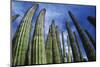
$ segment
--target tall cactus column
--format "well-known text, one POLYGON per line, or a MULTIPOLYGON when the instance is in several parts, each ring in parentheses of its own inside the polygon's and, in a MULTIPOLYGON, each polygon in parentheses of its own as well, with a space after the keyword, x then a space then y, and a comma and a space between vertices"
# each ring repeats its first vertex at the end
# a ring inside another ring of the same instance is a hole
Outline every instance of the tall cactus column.
POLYGON ((61 46, 60 42, 59 33, 57 27, 56 28, 55 23, 53 19, 52 23, 49 28, 49 31, 46 44, 46 53, 47 63, 61 63, 62 62, 61 55, 61 46))
POLYGON ((78 41, 78 39, 75 31, 74 34, 77 45, 80 55, 81 62, 82 60, 83 62, 83 57, 80 46, 78 45, 80 45, 78 41))
MULTIPOLYGON (((62 59, 62 55, 61 44, 60 37, 60 33, 58 29, 58 26, 56 26, 55 30, 56 28, 56 35, 57 43, 60 55, 60 60, 63 60, 62 59)), ((63 61, 61 61, 61 62, 62 62, 63 61)))
POLYGON ((54 19, 52 22, 51 29, 52 35, 52 39, 53 51, 53 63, 61 63, 61 55, 59 54, 61 54, 59 50, 59 45, 57 41, 56 28, 54 19))
POLYGON ((52 35, 51 28, 50 26, 49 31, 46 42, 46 56, 47 64, 49 64, 53 63, 53 48, 52 41, 52 37, 51 33, 52 35))
POLYGON ((96 43, 92 37, 86 29, 85 31, 87 35, 90 39, 95 49, 96 49, 96 43))
POLYGON ((73 21, 73 22, 75 25, 77 29, 82 40, 83 44, 84 47, 89 61, 95 61, 96 59, 96 53, 94 48, 93 45, 90 40, 86 35, 84 31, 80 25, 77 19, 71 12, 70 10, 69 13, 69 14, 71 18, 73 21))
POLYGON ((74 61, 75 62, 79 62, 80 60, 80 56, 77 45, 75 41, 74 35, 72 31, 68 22, 67 23, 66 25, 68 33, 71 45, 73 55, 74 61))
POLYGON ((73 57, 71 45, 68 34, 67 36, 67 44, 68 48, 68 52, 67 56, 68 54, 67 58, 67 62, 70 62, 68 63, 73 62, 73 57))
POLYGON ((14 44, 13 51, 13 55, 12 58, 13 56, 12 61, 12 65, 25 65, 25 61, 27 49, 28 48, 29 38, 30 30, 31 28, 32 18, 36 10, 37 6, 38 5, 35 5, 31 7, 25 15, 23 19, 22 20, 17 32, 15 33, 17 33, 14 39, 14 41, 12 45, 13 46, 14 44))
POLYGON ((37 18, 37 19, 34 32, 32 42, 33 47, 32 48, 32 64, 46 64, 46 60, 45 49, 44 36, 44 23, 45 17, 46 9, 42 9, 39 14, 37 18))
POLYGON ((62 32, 62 41, 63 51, 62 49, 63 53, 63 58, 62 56, 64 64, 66 61, 67 63, 67 56, 65 47, 64 38, 64 32, 62 32))

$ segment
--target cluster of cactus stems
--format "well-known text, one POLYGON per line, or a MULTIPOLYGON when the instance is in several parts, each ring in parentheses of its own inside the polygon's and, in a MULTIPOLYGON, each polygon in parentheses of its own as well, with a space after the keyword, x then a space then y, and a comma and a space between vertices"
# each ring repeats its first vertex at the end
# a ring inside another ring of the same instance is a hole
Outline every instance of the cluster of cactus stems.
POLYGON ((69 23, 68 21, 66 25, 68 33, 71 45, 73 53, 74 60, 75 62, 79 62, 80 60, 80 55, 77 45, 77 43, 76 43, 74 35, 70 27, 69 23))
POLYGON ((15 37, 14 38, 14 42, 11 44, 13 44, 12 47, 13 47, 12 52, 13 53, 12 56, 12 64, 15 65, 24 65, 26 56, 26 52, 28 47, 29 41, 29 36, 32 22, 32 18, 37 8, 37 5, 34 6, 30 9, 29 9, 27 13, 22 20, 17 32, 16 33, 15 37))
POLYGON ((49 33, 46 46, 46 53, 47 59, 47 63, 61 63, 62 62, 61 55, 61 51, 60 42, 59 33, 56 26, 55 25, 54 21, 55 22, 54 20, 53 20, 49 30, 49 31, 48 35, 49 33), (49 59, 49 57, 50 57, 50 58, 49 59))
MULTIPOLYGON (((30 34, 32 29, 32 19, 35 13, 37 8, 38 8, 38 4, 36 4, 30 8, 25 15, 22 20, 16 32, 14 38, 13 36, 12 45, 12 65, 23 65, 40 64, 48 64, 59 63, 74 62, 78 62, 83 61, 83 57, 80 45, 75 31, 73 34, 73 30, 72 32, 69 22, 66 22, 66 29, 68 33, 67 39, 68 53, 66 52, 63 32, 62 33, 62 47, 61 49, 61 44, 60 33, 57 26, 56 25, 54 20, 52 20, 52 24, 50 25, 48 35, 45 43, 44 36, 44 26, 46 10, 45 8, 41 10, 37 18, 36 23, 34 28, 34 32, 32 37, 32 41, 30 38, 30 34)), ((96 55, 95 48, 97 48, 93 46, 93 44, 96 45, 92 38, 90 37, 89 33, 85 32, 80 25, 76 17, 70 11, 68 12, 74 23, 82 41, 83 45, 87 55, 89 61, 93 61, 96 60, 96 55)), ((14 18, 13 22, 15 20, 14 18)))
POLYGON ((91 41, 88 36, 87 37, 84 30, 79 23, 78 19, 73 15, 71 11, 68 12, 70 16, 76 27, 78 31, 82 41, 85 51, 87 55, 89 61, 95 61, 96 59, 96 52, 92 42, 91 41))

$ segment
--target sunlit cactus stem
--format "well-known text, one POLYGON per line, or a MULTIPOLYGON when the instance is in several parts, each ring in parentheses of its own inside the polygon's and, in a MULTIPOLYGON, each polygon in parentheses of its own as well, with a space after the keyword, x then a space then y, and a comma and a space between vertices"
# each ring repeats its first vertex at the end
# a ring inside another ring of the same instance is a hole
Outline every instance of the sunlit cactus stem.
POLYGON ((61 46, 60 35, 60 33, 58 27, 57 25, 55 29, 56 29, 56 36, 58 48, 60 55, 60 60, 62 63, 61 59, 62 61, 62 52, 61 48, 62 50, 61 46))
POLYGON ((13 54, 12 59, 12 65, 25 65, 25 63, 26 55, 29 43, 29 39, 31 26, 32 22, 32 18, 37 8, 37 4, 35 5, 33 5, 27 12, 23 18, 20 25, 19 24, 19 28, 18 28, 14 37, 14 41, 13 39, 14 42, 12 43, 13 51, 12 56, 13 54), (13 45, 14 45, 14 46, 13 47, 13 45))
POLYGON ((49 29, 49 30, 46 42, 46 56, 47 64, 52 64, 53 62, 53 46, 52 37, 51 33, 52 35, 51 28, 50 26, 49 29))
POLYGON ((52 41, 53 43, 52 42, 53 48, 53 63, 61 63, 62 62, 61 59, 61 54, 59 50, 59 44, 57 40, 56 30, 55 21, 53 19, 51 26, 52 37, 52 41))
POLYGON ((46 64, 46 55, 45 48, 44 35, 44 24, 45 20, 44 22, 45 18, 46 9, 42 9, 39 14, 36 21, 35 28, 33 35, 32 42, 32 64, 46 64))

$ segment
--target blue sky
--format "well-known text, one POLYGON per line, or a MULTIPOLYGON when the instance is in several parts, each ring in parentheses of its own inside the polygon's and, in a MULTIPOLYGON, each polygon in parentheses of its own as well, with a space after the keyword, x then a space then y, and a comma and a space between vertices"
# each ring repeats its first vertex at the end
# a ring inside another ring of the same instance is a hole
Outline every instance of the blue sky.
MULTIPOLYGON (((50 25, 52 20, 54 19, 55 21, 55 23, 58 27, 60 32, 67 32, 65 23, 67 22, 65 21, 69 21, 71 26, 72 31, 76 31, 77 35, 78 36, 79 36, 75 27, 68 13, 69 10, 76 16, 80 23, 81 27, 82 27, 87 30, 88 30, 89 34, 90 33, 94 40, 96 40, 96 31, 95 27, 94 27, 88 22, 87 17, 87 16, 91 16, 96 17, 96 7, 94 6, 89 6, 83 5, 85 6, 80 5, 76 5, 60 4, 51 4, 47 3, 49 4, 43 3, 38 3, 39 5, 38 9, 36 11, 35 15, 33 17, 33 22, 32 22, 33 24, 32 24, 34 28, 34 24, 38 15, 41 9, 45 8, 46 9, 45 22, 44 28, 45 30, 45 35, 44 33, 45 37, 46 37, 48 33, 49 28, 49 24, 50 25)), ((12 2, 12 15, 14 15, 19 14, 20 16, 13 22, 11 26, 12 28, 12 38, 16 30, 18 25, 19 25, 22 18, 28 9, 29 8, 34 4, 36 3, 32 2, 14 2, 16 1, 12 2)), ((82 46, 83 47, 81 41, 79 37, 78 38, 81 45, 81 48, 82 46)), ((84 57, 85 55, 85 53, 83 48, 82 49, 84 57)), ((67 33, 66 34, 67 36, 67 33)))

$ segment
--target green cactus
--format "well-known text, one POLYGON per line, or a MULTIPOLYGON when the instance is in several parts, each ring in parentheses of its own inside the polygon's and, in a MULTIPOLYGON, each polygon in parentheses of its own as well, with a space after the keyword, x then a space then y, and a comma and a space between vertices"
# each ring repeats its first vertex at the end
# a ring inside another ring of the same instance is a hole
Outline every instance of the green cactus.
POLYGON ((13 47, 12 50, 13 51, 12 58, 12 65, 25 65, 25 61, 27 49, 29 44, 28 45, 29 41, 29 36, 31 27, 32 19, 33 16, 36 10, 37 6, 38 5, 33 5, 35 6, 31 7, 25 15, 21 22, 21 24, 20 24, 18 29, 14 37, 14 41, 13 39, 14 43, 13 41, 12 46, 13 47))
POLYGON ((46 54, 47 64, 52 64, 53 62, 53 51, 51 50, 53 50, 52 46, 53 47, 52 45, 53 41, 52 43, 52 38, 51 33, 52 35, 51 28, 49 28, 49 31, 46 42, 46 47, 45 45, 46 49, 46 54))
POLYGON ((46 58, 45 49, 44 36, 44 22, 45 14, 46 10, 44 9, 42 9, 39 14, 37 18, 37 19, 34 32, 32 42, 32 64, 46 64, 46 58))
POLYGON ((56 27, 55 24, 54 20, 53 20, 51 25, 50 26, 48 35, 46 45, 46 51, 47 63, 61 63, 62 62, 61 55, 61 45, 60 47, 61 44, 60 43, 59 32, 58 32, 56 27))
POLYGON ((56 30, 55 21, 53 19, 51 27, 52 36, 52 40, 53 44, 52 43, 53 47, 53 63, 61 63, 62 61, 61 60, 61 56, 59 50, 59 48, 57 40, 56 30))
POLYGON ((62 63, 64 61, 61 61, 62 59, 62 55, 61 44, 60 37, 60 33, 57 26, 56 26, 55 30, 56 28, 56 35, 57 43, 60 55, 60 60, 62 63))

